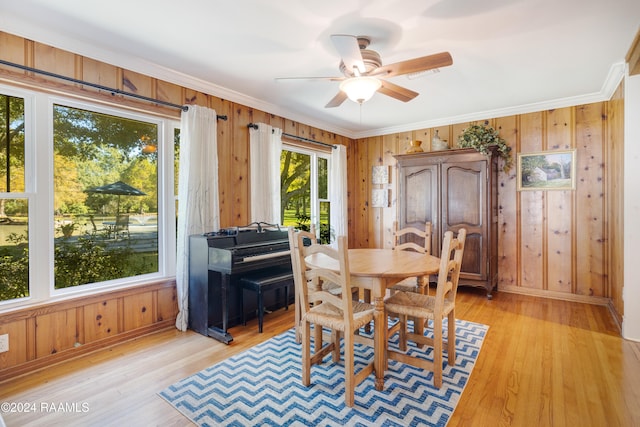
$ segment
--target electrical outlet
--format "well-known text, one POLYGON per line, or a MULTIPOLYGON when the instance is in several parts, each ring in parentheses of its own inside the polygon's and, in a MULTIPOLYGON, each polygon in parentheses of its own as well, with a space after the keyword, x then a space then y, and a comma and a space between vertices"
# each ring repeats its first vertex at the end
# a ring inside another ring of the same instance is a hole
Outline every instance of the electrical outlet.
POLYGON ((0 353, 7 352, 9 351, 9 335, 7 334, 2 334, 4 335, 0 335, 0 353))

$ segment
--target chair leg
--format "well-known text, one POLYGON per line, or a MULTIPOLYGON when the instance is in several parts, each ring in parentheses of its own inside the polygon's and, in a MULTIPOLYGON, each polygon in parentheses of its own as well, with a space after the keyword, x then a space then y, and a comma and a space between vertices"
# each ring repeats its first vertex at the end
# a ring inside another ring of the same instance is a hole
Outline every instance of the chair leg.
POLYGON ((334 330, 333 329, 331 334, 332 338, 332 342, 334 346, 332 353, 332 361, 337 364, 340 360, 340 345, 341 335, 340 331, 334 330))
MULTIPOLYGON (((311 350, 310 333, 311 335, 310 324, 305 321, 301 323, 302 343, 302 383, 305 387, 310 385, 311 350)), ((317 345, 317 342, 314 344, 317 345)))
POLYGON ((455 319, 455 313, 453 309, 448 315, 448 365, 452 366, 455 365, 456 357, 455 340, 456 342, 455 319))
POLYGON ((347 332, 344 335, 344 347, 345 385, 345 403, 347 407, 353 407, 354 403, 355 376, 354 375, 355 366, 354 359, 354 341, 353 334, 347 332))
POLYGON ((406 315, 399 315, 400 328, 399 333, 399 349, 403 352, 407 350, 407 321, 408 319, 406 315))
POLYGON ((316 324, 315 326, 314 324, 314 353, 316 353, 320 351, 323 347, 323 331, 322 326, 316 324))
POLYGON ((433 340, 434 354, 433 358, 434 382, 434 386, 439 389, 442 385, 442 371, 443 347, 442 318, 437 315, 433 322, 433 340))

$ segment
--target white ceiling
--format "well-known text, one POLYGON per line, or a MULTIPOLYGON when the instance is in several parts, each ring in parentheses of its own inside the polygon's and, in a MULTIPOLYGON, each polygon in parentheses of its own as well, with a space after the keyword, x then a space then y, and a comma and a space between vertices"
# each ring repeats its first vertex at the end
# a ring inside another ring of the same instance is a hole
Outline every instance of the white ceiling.
POLYGON ((188 87, 350 137, 363 137, 608 99, 624 72, 622 64, 640 24, 640 0, 469 0, 246 0, 224 1, 200 0, 114 0, 97 2, 89 0, 0 0, 0 30, 15 34, 188 87), (330 34, 370 35, 370 49, 378 51, 387 64, 448 50, 453 58, 453 65, 412 80, 400 75, 389 80, 421 94, 407 104, 378 93, 362 106, 348 100, 333 110, 323 107, 338 92, 338 81, 276 81, 277 77, 339 76, 339 56, 330 41, 330 34))

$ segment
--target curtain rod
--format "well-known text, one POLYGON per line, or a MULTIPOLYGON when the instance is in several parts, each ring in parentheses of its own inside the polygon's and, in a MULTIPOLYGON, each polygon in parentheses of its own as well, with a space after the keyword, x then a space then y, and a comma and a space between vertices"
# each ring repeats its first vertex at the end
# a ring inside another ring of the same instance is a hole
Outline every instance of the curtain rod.
MULTIPOLYGON (((337 148, 336 145, 326 143, 294 135, 286 133, 283 132, 282 135, 292 139, 294 139, 319 145, 332 148, 337 148)), ((253 123, 250 123, 246 126, 249 128, 258 129, 258 125, 253 123)))
MULTIPOLYGON (((46 71, 6 61, 0 59, 0 64, 18 68, 23 70, 40 74, 60 79, 74 83, 91 87, 109 92, 113 95, 118 94, 161 105, 179 109, 183 111, 187 111, 189 107, 186 105, 180 105, 128 92, 89 82, 46 71)), ((217 115, 217 119, 226 121, 229 118, 225 115, 217 115)))

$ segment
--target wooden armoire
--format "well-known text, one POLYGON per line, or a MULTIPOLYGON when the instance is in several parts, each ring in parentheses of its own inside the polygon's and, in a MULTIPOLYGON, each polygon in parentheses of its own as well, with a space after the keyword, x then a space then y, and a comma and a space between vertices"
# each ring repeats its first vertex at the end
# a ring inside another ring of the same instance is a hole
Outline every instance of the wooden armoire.
POLYGON ((488 157, 474 149, 452 149, 441 151, 396 155, 398 174, 398 221, 400 227, 412 226, 423 228, 426 221, 432 222, 432 253, 439 257, 443 234, 450 229, 455 235, 460 228, 467 228, 467 236, 459 285, 485 287, 489 299, 493 290, 497 285, 497 270, 498 222, 497 189, 498 157, 493 149, 488 157))

